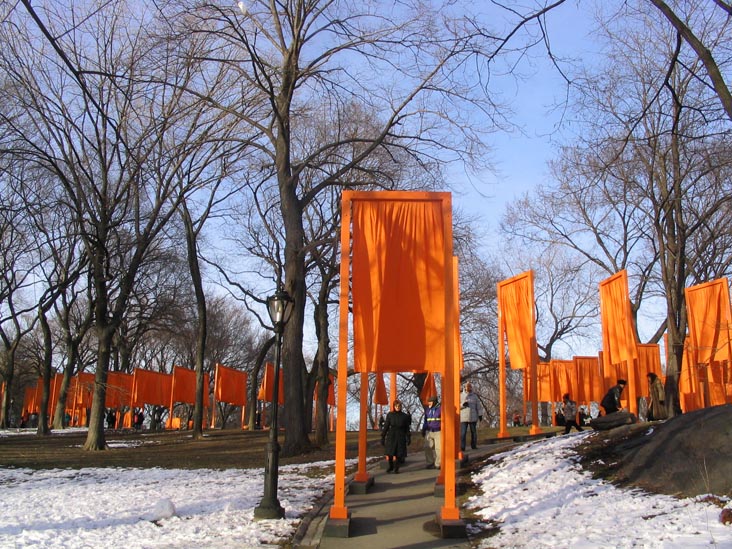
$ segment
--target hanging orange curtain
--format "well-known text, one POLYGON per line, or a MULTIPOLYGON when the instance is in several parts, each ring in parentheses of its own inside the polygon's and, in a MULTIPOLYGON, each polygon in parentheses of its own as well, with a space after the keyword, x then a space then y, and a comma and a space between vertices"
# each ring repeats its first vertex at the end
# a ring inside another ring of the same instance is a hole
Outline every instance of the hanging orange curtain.
POLYGON ((420 393, 420 400, 426 404, 430 398, 434 396, 438 396, 438 393, 434 376, 432 372, 428 372, 423 387, 420 393))
POLYGON ((578 375, 575 360, 564 360, 552 359, 550 362, 551 367, 554 371, 556 382, 555 387, 557 391, 552 401, 556 402, 560 401, 565 393, 570 393, 572 400, 577 400, 578 375))
POLYGON ((172 375, 168 374, 135 368, 133 375, 133 382, 131 402, 131 407, 140 407, 146 404, 153 405, 169 406, 173 379, 172 375))
POLYGON ((707 366, 707 378, 709 397, 709 406, 716 406, 726 404, 726 393, 724 377, 724 369, 725 365, 721 362, 715 361, 707 366))
MULTIPOLYGON (((604 360, 607 365, 616 365, 625 362, 632 364, 637 357, 637 341, 634 322, 632 315, 628 287, 627 271, 623 270, 603 281, 599 284, 604 360)), ((615 380, 605 380, 611 382, 615 384, 615 380)))
MULTIPOLYGON (((37 405, 35 400, 36 388, 32 386, 28 386, 24 390, 23 411, 29 414, 37 411, 37 405)), ((0 400, 2 395, 0 393, 0 400)))
POLYGON ((445 269, 446 265, 442 200, 432 199, 405 201, 381 199, 369 201, 353 200, 352 205, 352 271, 354 366, 357 372, 427 371, 444 372, 445 364, 446 294, 445 269))
MULTIPOLYGON (((76 381, 75 386, 74 396, 77 407, 90 408, 92 404, 95 380, 95 374, 91 373, 80 373, 73 377, 76 381)), ((69 407, 67 402, 67 408, 69 407)))
POLYGON ((600 402, 604 394, 604 384, 598 356, 575 356, 573 358, 578 376, 577 394, 574 399, 581 403, 600 402))
MULTIPOLYGON (((178 366, 174 366, 172 376, 171 403, 179 402, 189 404, 195 404, 196 384, 196 371, 178 366)), ((204 373, 204 408, 209 406, 207 395, 210 382, 209 373, 204 373)))
POLYGON ((538 385, 538 402, 549 402, 553 401, 552 381, 551 368, 549 362, 539 362, 537 367, 538 385))
POLYGON ((693 365, 694 358, 694 354, 690 340, 690 337, 686 336, 685 341, 681 372, 679 378, 679 384, 680 402, 682 409, 685 413, 699 409, 703 407, 703 392, 700 391, 698 370, 697 366, 693 365))
POLYGON ((646 397, 650 396, 647 380, 648 373, 654 373, 660 378, 662 378, 662 372, 660 348, 659 344, 638 344, 638 359, 636 364, 636 368, 633 374, 635 376, 638 389, 637 395, 646 397))
POLYGON ((40 414, 40 405, 42 397, 43 385, 43 378, 39 376, 34 392, 34 396, 33 400, 35 407, 35 411, 40 414))
POLYGON ((120 408, 129 404, 131 399, 133 380, 133 375, 120 372, 108 372, 107 377, 107 386, 105 394, 105 407, 110 408, 120 408))
POLYGON ((247 401, 246 388, 247 390, 248 373, 218 364, 217 363, 215 374, 215 385, 214 392, 216 401, 226 403, 237 406, 245 406, 247 401))
MULTIPOLYGON (((49 419, 53 417, 59 397, 61 385, 63 378, 63 374, 58 373, 53 376, 51 380, 50 389, 49 401, 48 408, 48 413, 49 419)), ((38 402, 40 403, 40 398, 38 402)))
POLYGON ((730 310, 730 299, 727 278, 723 278, 709 282, 686 288, 685 293, 688 321, 688 328, 692 351, 693 364, 709 364, 716 361, 729 360, 732 355, 730 351, 730 322, 732 322, 732 314, 730 310))
POLYGON ((529 271, 498 283, 498 305, 500 309, 499 317, 503 323, 502 328, 505 332, 511 369, 524 369, 537 362, 536 358, 537 354, 535 332, 535 317, 533 279, 532 272, 529 271))
MULTIPOLYGON (((273 401, 274 366, 274 365, 268 361, 265 366, 265 373, 257 396, 258 400, 269 402, 273 401)), ((278 383, 278 405, 284 405, 284 386, 283 369, 280 368, 278 383)))
POLYGON ((381 405, 389 405, 389 400, 383 376, 381 373, 376 373, 376 384, 374 396, 374 403, 381 405))
MULTIPOLYGON (((335 406, 335 379, 333 375, 329 373, 329 382, 328 389, 327 404, 330 406, 335 406)), ((314 399, 317 403, 319 391, 319 382, 316 382, 314 394, 315 398, 314 399)))

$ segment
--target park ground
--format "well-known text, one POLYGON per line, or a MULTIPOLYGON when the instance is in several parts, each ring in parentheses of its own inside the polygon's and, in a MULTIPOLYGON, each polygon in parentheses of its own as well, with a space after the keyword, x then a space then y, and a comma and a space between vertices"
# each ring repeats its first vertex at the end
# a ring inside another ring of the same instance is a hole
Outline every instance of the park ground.
MULTIPOLYGON (((599 476, 620 484, 637 486, 649 491, 682 497, 707 494, 732 497, 732 409, 732 405, 725 405, 681 415, 665 422, 653 424, 639 423, 596 433, 579 450, 583 466, 599 476)), ((37 437, 32 431, 0 433, 0 467, 21 467, 35 469, 99 467, 248 469, 263 467, 268 431, 216 430, 206 431, 203 439, 195 440, 189 431, 142 432, 132 431, 107 431, 108 450, 89 452, 82 449, 86 436, 85 431, 74 429, 37 437)), ((280 456, 281 465, 331 460, 335 458, 335 435, 331 432, 331 445, 297 456, 280 456)), ((369 431, 368 457, 381 456, 378 431, 369 431)), ((346 458, 358 457, 358 433, 352 432, 348 434, 346 458)), ((485 445, 496 438, 496 429, 479 429, 479 441, 485 445)), ((422 454, 422 438, 414 435, 409 455, 422 454)), ((529 434, 526 427, 511 427, 510 436, 519 437, 529 434)), ((544 433, 559 433, 562 429, 545 426, 544 433)))

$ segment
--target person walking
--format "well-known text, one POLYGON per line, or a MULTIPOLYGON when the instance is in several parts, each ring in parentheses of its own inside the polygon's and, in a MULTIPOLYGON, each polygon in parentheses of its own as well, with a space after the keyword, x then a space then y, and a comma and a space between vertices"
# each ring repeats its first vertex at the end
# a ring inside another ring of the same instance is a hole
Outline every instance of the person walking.
POLYGON ((647 374, 649 386, 649 395, 650 395, 648 411, 648 421, 656 421, 666 419, 667 415, 665 404, 665 390, 663 384, 656 374, 652 372, 647 374))
POLYGON ((384 427, 381 433, 381 441, 388 459, 389 465, 386 473, 399 473, 399 469, 400 463, 399 456, 406 456, 407 448, 411 441, 411 434, 410 430, 411 420, 411 416, 402 411, 402 404, 400 400, 395 400, 393 404, 393 411, 390 411, 385 418, 384 427))
POLYGON ((577 421, 577 405, 575 401, 571 400, 569 392, 563 395, 563 402, 561 407, 565 420, 565 427, 564 434, 568 434, 573 426, 579 432, 583 430, 577 421))
POLYGON ((424 439, 424 449, 427 469, 440 468, 441 448, 441 408, 437 396, 433 396, 428 400, 429 405, 426 409, 424 423, 422 430, 422 434, 424 439))
POLYGON ((622 392, 627 384, 626 380, 622 379, 618 379, 617 384, 610 388, 601 401, 601 406, 604 408, 606 415, 620 411, 622 408, 620 400, 622 392))
POLYGON ((461 451, 465 452, 467 431, 470 429, 471 437, 471 449, 477 449, 477 422, 482 419, 481 405, 477 396, 473 391, 472 383, 467 382, 464 387, 460 400, 461 404, 460 413, 460 439, 461 451))

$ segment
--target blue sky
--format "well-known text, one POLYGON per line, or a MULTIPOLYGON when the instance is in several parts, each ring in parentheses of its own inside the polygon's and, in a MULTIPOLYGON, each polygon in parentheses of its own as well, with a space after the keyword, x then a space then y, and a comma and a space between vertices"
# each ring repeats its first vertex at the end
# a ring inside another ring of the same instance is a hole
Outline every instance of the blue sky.
MULTIPOLYGON (((536 49, 530 58, 518 67, 523 78, 520 82, 509 76, 498 80, 495 90, 509 103, 514 114, 511 119, 523 132, 499 132, 491 137, 493 171, 487 171, 472 177, 472 183, 457 170, 450 175, 465 180, 459 185, 466 193, 454 193, 455 205, 469 213, 481 215, 487 228, 492 232, 503 212, 506 204, 539 184, 547 182, 549 177, 547 163, 553 157, 555 142, 566 128, 560 125, 562 112, 552 107, 562 103, 566 94, 566 84, 543 50, 536 49)), ((598 46, 592 41, 590 32, 593 22, 588 11, 581 13, 574 2, 568 2, 555 10, 546 22, 553 52, 559 58, 589 59, 598 46)))

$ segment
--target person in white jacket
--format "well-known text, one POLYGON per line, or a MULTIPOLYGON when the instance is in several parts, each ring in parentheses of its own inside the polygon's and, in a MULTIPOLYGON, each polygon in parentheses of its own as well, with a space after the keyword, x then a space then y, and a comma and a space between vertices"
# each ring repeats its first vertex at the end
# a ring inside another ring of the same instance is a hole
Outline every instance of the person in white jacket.
POLYGON ((471 437, 471 449, 477 449, 477 422, 482 420, 481 404, 477 396, 473 391, 472 384, 467 382, 461 395, 460 401, 461 405, 460 412, 460 443, 461 451, 465 451, 467 430, 470 429, 471 437))

